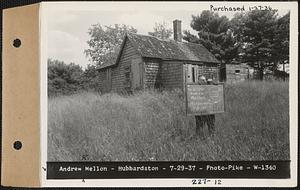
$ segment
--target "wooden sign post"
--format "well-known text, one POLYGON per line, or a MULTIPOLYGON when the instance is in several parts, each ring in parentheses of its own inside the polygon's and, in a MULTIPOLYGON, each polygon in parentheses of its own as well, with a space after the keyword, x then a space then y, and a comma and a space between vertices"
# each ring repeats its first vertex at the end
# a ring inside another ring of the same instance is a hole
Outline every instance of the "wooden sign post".
POLYGON ((185 89, 186 111, 187 115, 194 115, 196 122, 196 134, 203 136, 204 132, 204 125, 207 124, 208 128, 210 134, 214 134, 215 128, 215 113, 221 113, 225 112, 224 93, 224 84, 210 85, 202 85, 194 83, 186 83, 185 89))

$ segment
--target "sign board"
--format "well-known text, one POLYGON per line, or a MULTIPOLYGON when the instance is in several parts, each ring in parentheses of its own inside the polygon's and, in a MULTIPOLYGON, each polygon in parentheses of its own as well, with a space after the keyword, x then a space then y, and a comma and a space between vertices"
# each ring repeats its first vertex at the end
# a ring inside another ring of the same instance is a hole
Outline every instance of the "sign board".
POLYGON ((223 84, 213 85, 207 85, 191 84, 187 84, 186 89, 186 106, 187 114, 198 115, 205 115, 218 113, 222 113, 225 111, 224 100, 224 86, 223 84))

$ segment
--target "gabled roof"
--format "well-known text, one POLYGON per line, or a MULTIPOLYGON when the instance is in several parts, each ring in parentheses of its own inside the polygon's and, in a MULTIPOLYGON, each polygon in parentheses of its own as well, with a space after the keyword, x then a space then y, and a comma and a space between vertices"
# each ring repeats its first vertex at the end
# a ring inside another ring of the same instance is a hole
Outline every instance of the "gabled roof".
POLYGON ((129 40, 133 46, 142 57, 149 58, 156 58, 164 60, 173 60, 192 61, 210 63, 220 63, 205 47, 200 44, 189 43, 183 42, 178 42, 171 40, 162 40, 158 38, 151 36, 142 35, 138 34, 130 33, 126 35, 121 47, 118 58, 114 64, 104 64, 100 66, 100 69, 114 65, 118 63, 124 47, 126 40, 129 40))

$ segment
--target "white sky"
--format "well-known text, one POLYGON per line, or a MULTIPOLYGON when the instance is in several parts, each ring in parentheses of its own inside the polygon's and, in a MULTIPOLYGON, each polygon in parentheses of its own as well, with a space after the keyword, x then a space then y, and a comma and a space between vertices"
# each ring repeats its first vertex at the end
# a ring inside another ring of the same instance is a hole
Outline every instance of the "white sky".
MULTIPOLYGON (((172 21, 178 19, 182 21, 182 30, 189 30, 193 32, 193 30, 190 26, 191 19, 191 15, 198 15, 204 10, 210 10, 211 4, 215 7, 227 5, 227 7, 231 6, 238 7, 244 6, 247 10, 250 4, 242 3, 230 3, 226 2, 214 3, 192 2, 116 2, 76 3, 44 3, 43 8, 46 14, 47 30, 46 34, 47 38, 47 54, 49 58, 61 60, 67 63, 73 62, 80 65, 85 68, 89 62, 83 52, 88 46, 86 42, 89 38, 88 31, 92 24, 100 23, 102 25, 106 25, 123 24, 130 25, 137 29, 139 34, 147 34, 152 31, 156 22, 166 22, 171 29, 172 27, 172 21)), ((288 10, 282 6, 284 4, 277 3, 271 6, 274 8, 279 9, 278 13, 281 15, 286 14, 288 10)), ((219 11, 217 14, 226 16, 231 19, 236 12, 225 12, 219 11)))

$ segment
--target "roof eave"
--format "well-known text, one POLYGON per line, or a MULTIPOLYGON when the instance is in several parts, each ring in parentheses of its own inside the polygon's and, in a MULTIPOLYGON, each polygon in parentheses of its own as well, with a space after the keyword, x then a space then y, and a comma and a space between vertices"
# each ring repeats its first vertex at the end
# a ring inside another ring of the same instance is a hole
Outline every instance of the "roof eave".
POLYGON ((128 38, 126 34, 121 45, 120 50, 118 54, 117 58, 114 64, 109 65, 102 67, 101 67, 96 70, 100 70, 115 66, 116 65, 117 65, 121 57, 124 47, 126 43, 127 38, 128 38))
POLYGON ((111 64, 113 65, 108 65, 104 67, 97 68, 98 71, 109 68, 116 66, 116 64, 111 64))
POLYGON ((120 59, 125 45, 128 38, 127 34, 126 34, 121 45, 120 50, 115 63, 112 65, 117 65, 120 59))

